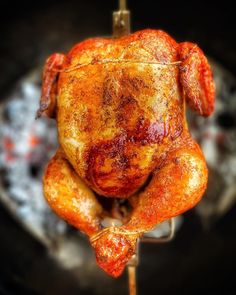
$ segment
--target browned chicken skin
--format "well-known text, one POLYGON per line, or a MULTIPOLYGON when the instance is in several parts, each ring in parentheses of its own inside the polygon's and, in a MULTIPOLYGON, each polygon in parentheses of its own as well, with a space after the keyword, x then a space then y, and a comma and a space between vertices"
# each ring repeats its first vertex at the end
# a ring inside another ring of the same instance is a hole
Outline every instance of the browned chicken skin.
POLYGON ((191 208, 200 200, 206 188, 208 174, 204 157, 199 147, 189 134, 185 116, 185 101, 201 115, 207 116, 212 113, 214 106, 214 85, 210 67, 202 51, 195 45, 187 42, 178 44, 165 32, 154 30, 144 30, 119 39, 110 39, 96 38, 87 40, 75 46, 68 55, 56 54, 49 57, 46 63, 43 77, 42 94, 38 116, 43 115, 57 118, 60 148, 47 167, 44 178, 44 193, 49 204, 58 215, 89 236, 91 243, 95 250, 98 264, 109 274, 116 277, 121 274, 128 260, 134 253, 137 239, 145 232, 150 230, 159 223, 174 216, 178 215, 191 208), (103 229, 101 225, 102 218, 109 213, 101 206, 100 198, 127 199, 134 206, 127 218, 123 220, 123 225, 103 229))

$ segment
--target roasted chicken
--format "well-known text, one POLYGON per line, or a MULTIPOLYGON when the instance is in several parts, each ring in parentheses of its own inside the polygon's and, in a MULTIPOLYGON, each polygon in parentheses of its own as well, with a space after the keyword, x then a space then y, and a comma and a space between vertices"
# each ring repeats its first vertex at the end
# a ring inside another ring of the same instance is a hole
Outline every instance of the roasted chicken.
POLYGON ((208 175, 206 164, 203 154, 197 143, 190 136, 185 116, 185 102, 200 115, 209 116, 214 108, 214 84, 210 67, 205 56, 196 44, 186 42, 178 43, 162 30, 144 30, 118 39, 94 38, 78 43, 67 55, 55 53, 46 62, 43 75, 42 94, 38 116, 44 115, 56 119, 57 123, 60 147, 49 163, 44 176, 44 194, 50 206, 59 216, 88 236, 95 251, 98 264, 111 276, 118 277, 135 251, 137 239, 160 223, 182 213, 196 205, 200 200, 206 188, 208 175), (107 216, 120 218, 122 225, 103 228, 102 221, 107 216), (126 204, 127 210, 121 214, 118 209, 120 203, 126 204))

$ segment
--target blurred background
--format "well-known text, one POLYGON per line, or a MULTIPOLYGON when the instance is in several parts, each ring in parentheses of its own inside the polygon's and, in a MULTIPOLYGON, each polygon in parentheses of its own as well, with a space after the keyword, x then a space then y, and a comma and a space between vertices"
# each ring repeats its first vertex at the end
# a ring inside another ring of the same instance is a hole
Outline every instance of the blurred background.
MULTIPOLYGON (((66 52, 76 43, 90 36, 110 36, 112 29, 111 14, 118 6, 117 0, 83 1, 61 0, 29 1, 21 0, 16 2, 3 0, 0 3, 0 31, 1 35, 0 52, 0 253, 0 294, 59 294, 128 294, 126 273, 120 278, 116 280, 110 278, 97 267, 86 238, 77 231, 60 220, 53 214, 43 199, 41 180, 44 167, 57 148, 57 138, 55 122, 50 120, 34 120, 39 101, 42 67, 47 56, 54 52, 66 52)), ((201 145, 207 160, 210 172, 209 185, 204 198, 197 207, 176 220, 177 230, 175 239, 167 244, 142 244, 140 250, 140 264, 138 268, 138 284, 139 294, 198 294, 202 292, 209 294, 236 294, 235 270, 236 258, 236 110, 236 64, 235 11, 228 1, 206 5, 206 1, 144 1, 128 0, 128 6, 132 13, 132 31, 147 28, 156 28, 165 30, 177 40, 196 42, 208 56, 213 68, 217 89, 217 102, 215 114, 207 120, 188 113, 189 123, 193 135, 201 145)))

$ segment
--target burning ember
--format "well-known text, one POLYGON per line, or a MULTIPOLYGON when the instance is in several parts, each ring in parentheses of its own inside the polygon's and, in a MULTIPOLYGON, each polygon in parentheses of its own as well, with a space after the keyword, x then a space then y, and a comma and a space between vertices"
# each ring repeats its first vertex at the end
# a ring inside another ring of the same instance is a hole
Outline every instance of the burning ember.
POLYGON ((1 183, 3 190, 7 191, 8 199, 4 200, 7 206, 10 205, 16 215, 27 228, 29 225, 35 234, 41 237, 45 235, 53 237, 66 231, 66 224, 55 216, 48 207, 44 199, 42 191, 42 176, 44 168, 49 159, 54 153, 57 147, 57 136, 55 124, 54 120, 35 120, 35 116, 39 101, 40 91, 40 87, 39 80, 40 76, 39 72, 34 72, 21 81, 19 83, 1 110, 2 120, 0 127, 0 159, 1 183))

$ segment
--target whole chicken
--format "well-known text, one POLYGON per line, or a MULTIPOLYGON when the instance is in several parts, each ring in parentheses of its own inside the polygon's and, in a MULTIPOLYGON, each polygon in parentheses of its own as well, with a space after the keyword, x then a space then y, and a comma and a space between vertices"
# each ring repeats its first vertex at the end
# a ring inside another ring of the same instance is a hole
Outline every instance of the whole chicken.
POLYGON ((88 236, 96 254, 96 258, 100 267, 113 277, 118 277, 135 251, 137 239, 160 223, 182 213, 196 205, 200 200, 206 188, 208 175, 205 159, 199 146, 190 136, 185 116, 185 102, 200 115, 209 116, 214 108, 215 89, 211 70, 206 58, 197 45, 188 42, 178 43, 163 31, 146 29, 118 39, 100 38, 89 39, 74 46, 67 55, 56 53, 50 56, 46 62, 43 75, 42 92, 38 116, 45 115, 57 120, 60 147, 49 163, 44 176, 44 194, 50 206, 59 216, 88 236), (103 228, 102 221, 107 216, 120 218, 122 225, 103 228), (126 204, 126 213, 119 212, 114 204, 126 204))

